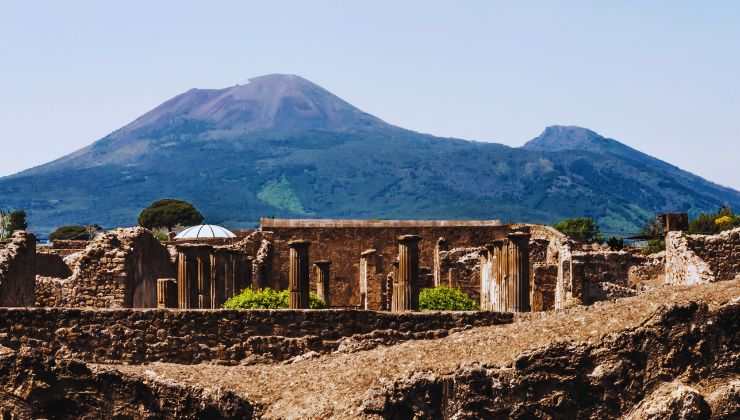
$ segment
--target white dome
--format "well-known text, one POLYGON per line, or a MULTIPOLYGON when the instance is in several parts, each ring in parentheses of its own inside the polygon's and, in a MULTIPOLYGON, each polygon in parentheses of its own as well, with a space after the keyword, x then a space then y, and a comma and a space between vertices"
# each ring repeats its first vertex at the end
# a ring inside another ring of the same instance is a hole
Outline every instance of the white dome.
POLYGON ((220 226, 207 224, 205 225, 197 225, 186 229, 175 236, 175 240, 186 239, 201 239, 224 238, 234 238, 237 236, 230 231, 220 226))

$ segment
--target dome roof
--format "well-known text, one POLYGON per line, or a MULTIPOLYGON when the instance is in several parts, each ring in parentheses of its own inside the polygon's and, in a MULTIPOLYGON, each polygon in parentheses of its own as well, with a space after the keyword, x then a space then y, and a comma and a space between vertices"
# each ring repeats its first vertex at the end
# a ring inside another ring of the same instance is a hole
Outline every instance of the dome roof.
POLYGON ((220 226, 207 224, 205 225, 197 225, 186 229, 175 236, 175 240, 190 239, 201 239, 224 238, 236 238, 236 235, 230 231, 220 226))

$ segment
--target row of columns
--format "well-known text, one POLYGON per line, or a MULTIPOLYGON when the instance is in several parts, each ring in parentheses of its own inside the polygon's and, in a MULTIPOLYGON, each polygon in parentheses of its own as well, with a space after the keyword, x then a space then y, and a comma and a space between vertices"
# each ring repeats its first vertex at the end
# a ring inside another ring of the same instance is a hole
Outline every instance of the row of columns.
POLYGON ((213 309, 218 308, 229 298, 237 294, 251 283, 251 258, 234 251, 214 249, 209 246, 189 246, 178 249, 177 268, 177 278, 174 285, 166 279, 158 280, 158 306, 173 307, 184 309, 213 309), (176 291, 176 297, 173 303, 174 294, 170 294, 173 287, 176 291))
POLYGON ((486 249, 481 258, 481 296, 480 309, 504 312, 525 312, 530 311, 529 274, 529 234, 516 232, 508 235, 506 239, 498 240, 486 245, 486 249))
MULTIPOLYGON (((288 242, 289 250, 289 299, 288 306, 292 309, 305 309, 309 308, 309 291, 310 287, 309 276, 309 253, 310 241, 302 240, 294 240, 288 242)), ((314 275, 317 285, 317 295, 327 306, 331 306, 330 281, 330 273, 331 261, 325 260, 314 261, 314 275)))
MULTIPOLYGON (((494 241, 486 246, 486 251, 481 259, 481 310, 513 312, 529 311, 529 256, 528 245, 530 237, 529 233, 511 233, 506 239, 494 241)), ((170 279, 160 279, 157 285, 158 297, 158 306, 171 307, 176 292, 177 308, 214 308, 242 288, 237 284, 238 268, 236 262, 228 260, 226 265, 217 263, 218 256, 195 249, 187 253, 181 252, 178 259, 178 281, 174 282, 170 279), (227 284, 216 284, 219 278, 224 278, 227 284)), ((398 260, 395 264, 394 277, 391 290, 390 309, 395 312, 417 310, 419 306, 419 235, 403 235, 398 237, 398 260)), ((302 240, 289 241, 289 309, 305 309, 309 307, 309 255, 310 241, 302 240)), ((318 296, 330 306, 330 261, 320 260, 313 264, 318 296)), ((362 252, 360 263, 360 291, 363 308, 368 309, 368 283, 370 259, 375 253, 375 249, 362 252)), ((435 284, 440 284, 442 280, 437 278, 435 284)), ((439 275, 435 269, 435 278, 439 275)))

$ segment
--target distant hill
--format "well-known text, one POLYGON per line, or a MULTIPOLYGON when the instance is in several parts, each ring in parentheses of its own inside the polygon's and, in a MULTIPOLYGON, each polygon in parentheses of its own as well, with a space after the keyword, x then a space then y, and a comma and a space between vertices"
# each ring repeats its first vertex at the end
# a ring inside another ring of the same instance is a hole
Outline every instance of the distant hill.
POLYGON ((633 232, 658 211, 710 211, 726 203, 740 209, 740 192, 713 183, 584 128, 557 126, 546 128, 542 134, 518 149, 498 144, 433 137, 394 126, 360 110, 317 85, 295 75, 269 75, 252 79, 249 83, 222 89, 193 89, 171 99, 126 126, 84 148, 52 162, 0 179, 0 207, 27 209, 32 229, 44 233, 63 223, 96 223, 107 227, 134 224, 139 211, 155 199, 169 197, 190 200, 206 215, 208 221, 233 227, 253 226, 260 216, 360 218, 496 218, 508 221, 553 222, 562 218, 585 215, 596 218, 608 233, 633 232))

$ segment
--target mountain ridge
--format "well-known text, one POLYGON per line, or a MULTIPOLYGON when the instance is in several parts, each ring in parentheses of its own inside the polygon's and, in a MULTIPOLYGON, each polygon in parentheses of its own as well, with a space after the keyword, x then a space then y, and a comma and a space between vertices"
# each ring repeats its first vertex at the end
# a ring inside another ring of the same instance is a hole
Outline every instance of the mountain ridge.
POLYGON ((32 227, 43 233, 65 223, 95 223, 107 226, 134 224, 139 210, 160 197, 189 199, 205 213, 209 221, 236 227, 253 225, 261 216, 363 218, 477 218, 551 223, 563 217, 592 216, 609 232, 633 232, 658 211, 707 211, 726 203, 740 209, 740 192, 718 185, 588 129, 572 126, 551 126, 521 147, 433 136, 394 126, 357 108, 318 85, 296 75, 268 75, 250 79, 249 83, 220 89, 192 89, 170 99, 90 145, 52 162, 0 179, 0 206, 28 209, 32 227))

